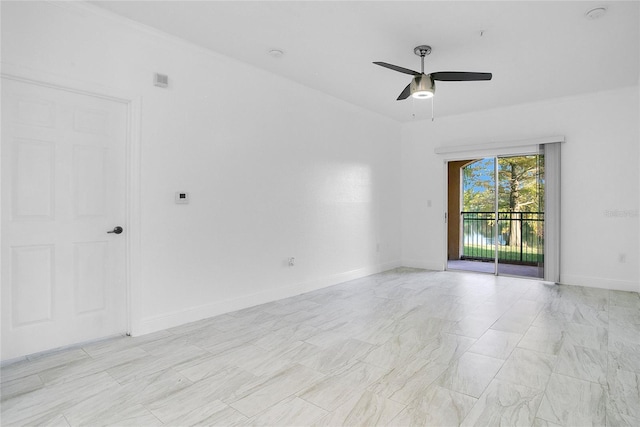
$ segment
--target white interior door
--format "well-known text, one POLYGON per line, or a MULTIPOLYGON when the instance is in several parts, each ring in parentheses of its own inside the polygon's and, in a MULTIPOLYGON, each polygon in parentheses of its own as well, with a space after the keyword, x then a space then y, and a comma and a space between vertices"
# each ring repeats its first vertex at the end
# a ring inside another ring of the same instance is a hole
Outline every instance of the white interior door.
POLYGON ((2 78, 2 282, 2 361, 38 352, 126 332, 127 324, 125 218, 125 156, 127 133, 127 108, 125 104, 82 94, 2 78), (106 233, 120 225, 125 229, 123 234, 106 233))

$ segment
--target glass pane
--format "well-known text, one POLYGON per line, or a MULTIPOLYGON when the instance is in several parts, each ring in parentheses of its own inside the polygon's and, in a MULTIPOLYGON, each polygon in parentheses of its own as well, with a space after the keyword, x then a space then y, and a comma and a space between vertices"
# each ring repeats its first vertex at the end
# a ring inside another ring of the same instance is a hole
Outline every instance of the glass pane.
POLYGON ((495 162, 493 157, 476 160, 471 160, 469 164, 462 168, 462 199, 460 217, 460 222, 462 231, 460 260, 449 262, 449 268, 491 273, 495 273, 495 253, 494 240, 495 212, 495 162))
POLYGON ((544 245, 544 162, 543 155, 528 155, 524 156, 498 157, 498 274, 534 277, 543 277, 544 245))

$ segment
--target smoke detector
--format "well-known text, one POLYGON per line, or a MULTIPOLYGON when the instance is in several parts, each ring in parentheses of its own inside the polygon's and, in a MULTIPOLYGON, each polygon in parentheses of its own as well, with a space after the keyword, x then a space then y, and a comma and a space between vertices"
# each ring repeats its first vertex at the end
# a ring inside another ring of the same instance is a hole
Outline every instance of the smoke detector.
POLYGON ((600 18, 604 16, 607 12, 607 8, 603 6, 598 7, 588 10, 585 14, 586 18, 591 20, 595 20, 600 18))

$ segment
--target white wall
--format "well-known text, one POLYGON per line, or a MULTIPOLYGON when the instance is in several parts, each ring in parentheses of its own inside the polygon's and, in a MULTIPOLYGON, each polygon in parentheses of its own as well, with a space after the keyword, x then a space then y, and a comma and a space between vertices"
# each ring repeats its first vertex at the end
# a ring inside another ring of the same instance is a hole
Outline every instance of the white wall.
POLYGON ((491 110, 465 115, 436 118, 435 122, 423 121, 403 125, 402 146, 402 185, 403 201, 402 224, 403 265, 442 269, 445 262, 445 237, 442 218, 446 199, 442 157, 433 153, 435 147, 524 140, 564 134, 567 142, 562 146, 561 283, 625 290, 639 291, 638 209, 639 205, 639 108, 638 87, 617 90, 491 110), (618 261, 621 253, 627 258, 624 263, 618 261), (617 211, 616 216, 607 215, 608 211, 617 211), (427 200, 432 200, 432 207, 427 206, 427 200))
POLYGON ((2 69, 46 76, 50 80, 92 85, 107 93, 113 90, 141 98, 141 257, 134 286, 133 333, 140 334, 400 266, 400 124, 255 68, 117 20, 83 6, 26 2, 2 4, 2 69), (153 72, 168 73, 171 86, 167 91, 152 86, 153 72), (175 205, 174 191, 190 191, 191 205, 175 205), (287 257, 296 257, 296 267, 285 266, 287 257))

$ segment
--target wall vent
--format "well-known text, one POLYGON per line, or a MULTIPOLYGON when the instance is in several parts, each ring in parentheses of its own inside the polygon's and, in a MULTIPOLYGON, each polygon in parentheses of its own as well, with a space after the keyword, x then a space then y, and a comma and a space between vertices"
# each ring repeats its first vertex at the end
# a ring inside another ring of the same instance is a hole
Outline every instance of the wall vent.
POLYGON ((154 78, 154 85, 163 88, 167 88, 168 86, 168 75, 158 74, 160 73, 155 73, 154 78))

